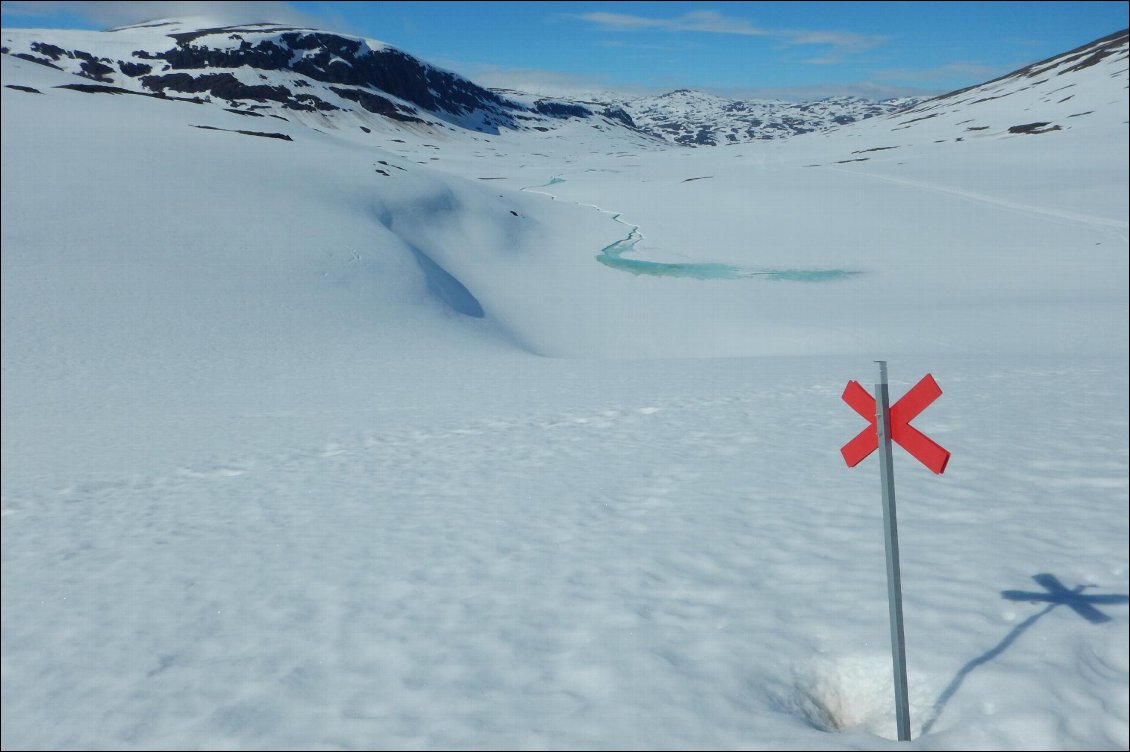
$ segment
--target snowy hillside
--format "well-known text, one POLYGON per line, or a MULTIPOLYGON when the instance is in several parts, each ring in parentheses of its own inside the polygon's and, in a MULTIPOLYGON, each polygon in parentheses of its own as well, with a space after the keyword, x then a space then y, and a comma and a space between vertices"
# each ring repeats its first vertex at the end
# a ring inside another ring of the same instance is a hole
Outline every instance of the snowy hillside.
POLYGON ((311 30, 169 21, 108 32, 4 29, 0 66, 2 374, 2 744, 5 748, 838 749, 1126 749, 1130 741, 1130 492, 1127 52, 1126 32, 980 87, 807 136, 688 150, 630 126, 614 109, 498 94, 378 42, 311 30), (839 399, 849 378, 870 384, 876 358, 889 360, 895 398, 930 371, 945 393, 914 424, 954 454, 942 477, 895 450, 913 742, 895 743, 881 513, 875 458, 847 470, 838 449, 866 425, 839 399))
POLYGON ((878 129, 885 129, 905 140, 921 140, 926 133, 931 137, 947 136, 955 142, 1008 135, 1035 135, 1080 127, 1088 130, 1093 120, 1105 128, 1121 115, 1122 124, 1126 125, 1127 115, 1124 109, 1128 59, 1128 33, 1124 30, 1073 50, 1031 65, 989 82, 937 97, 868 125, 878 129))
POLYGON ((61 70, 97 83, 67 83, 73 89, 93 93, 131 92, 196 102, 222 102, 234 112, 251 117, 314 115, 338 127, 355 127, 370 114, 407 124, 455 127, 497 133, 499 129, 550 128, 555 120, 572 116, 600 119, 597 113, 544 99, 528 108, 505 99, 452 72, 438 68, 379 41, 300 28, 261 23, 238 26, 219 26, 201 21, 166 19, 100 33, 33 30, 4 30, 3 54, 61 70))

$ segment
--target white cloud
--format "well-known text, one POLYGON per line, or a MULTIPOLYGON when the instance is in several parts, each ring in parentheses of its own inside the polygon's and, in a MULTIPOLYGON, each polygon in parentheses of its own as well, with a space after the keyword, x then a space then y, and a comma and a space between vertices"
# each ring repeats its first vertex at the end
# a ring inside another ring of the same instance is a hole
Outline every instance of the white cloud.
POLYGON ((750 36, 766 36, 772 33, 755 27, 745 20, 726 16, 715 11, 696 11, 672 18, 661 19, 621 13, 593 12, 580 14, 576 17, 594 24, 603 30, 631 31, 645 29, 656 29, 670 31, 691 31, 745 35, 750 36))
POLYGON ((815 58, 810 58, 799 61, 807 65, 835 65, 843 62, 843 56, 835 53, 831 53, 815 58))
POLYGON ((827 45, 843 52, 862 52, 876 47, 889 41, 891 37, 883 35, 866 35, 850 32, 826 31, 798 31, 794 30, 778 32, 789 44, 798 45, 827 45))
POLYGON ((890 37, 882 35, 870 35, 839 31, 768 29, 755 26, 747 20, 725 15, 716 11, 697 11, 670 18, 658 18, 622 13, 592 12, 579 14, 573 16, 596 26, 600 31, 630 31, 653 30, 673 32, 699 32, 775 38, 789 45, 815 45, 828 46, 841 53, 855 53, 872 49, 885 43, 890 37))
POLYGON ((667 52, 681 52, 696 49, 698 45, 688 44, 656 44, 625 42, 626 41, 615 39, 605 39, 597 42, 598 46, 611 49, 637 50, 667 52))
POLYGON ((162 1, 120 2, 5 2, 2 7, 4 15, 17 16, 72 14, 107 28, 137 23, 160 18, 201 17, 224 23, 276 22, 308 26, 325 24, 325 19, 299 10, 285 2, 238 2, 180 1, 162 1))
POLYGON ((642 86, 611 83, 607 76, 570 74, 547 70, 530 68, 508 68, 496 65, 450 61, 435 61, 436 63, 455 71, 483 87, 511 89, 548 96, 573 97, 602 94, 615 94, 627 97, 663 93, 664 89, 642 86))
POLYGON ((929 68, 896 68, 880 70, 874 74, 875 78, 883 80, 923 82, 957 77, 973 79, 978 81, 985 80, 1001 73, 998 69, 971 62, 956 62, 929 68))

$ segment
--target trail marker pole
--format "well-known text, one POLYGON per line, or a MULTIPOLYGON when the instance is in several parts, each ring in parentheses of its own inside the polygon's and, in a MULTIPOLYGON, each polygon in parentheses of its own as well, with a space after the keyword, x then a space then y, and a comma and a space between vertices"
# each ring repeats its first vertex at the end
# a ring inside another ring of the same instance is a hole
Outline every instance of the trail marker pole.
POLYGON ((873 397, 856 381, 849 381, 841 398, 870 424, 840 450, 848 467, 854 467, 878 448, 883 508, 890 628, 894 679, 897 733, 899 741, 910 741, 909 710, 896 507, 894 486, 892 441, 900 445, 935 474, 943 474, 951 454, 931 439, 911 426, 910 422, 943 393, 931 375, 927 374, 894 405, 890 405, 886 361, 877 361, 878 371, 873 397))
POLYGON ((876 361, 878 365, 878 375, 875 387, 876 420, 883 509, 885 550, 896 713, 897 737, 899 741, 910 741, 909 711, 902 601, 895 491, 893 473, 893 459, 887 365, 886 361, 876 361))

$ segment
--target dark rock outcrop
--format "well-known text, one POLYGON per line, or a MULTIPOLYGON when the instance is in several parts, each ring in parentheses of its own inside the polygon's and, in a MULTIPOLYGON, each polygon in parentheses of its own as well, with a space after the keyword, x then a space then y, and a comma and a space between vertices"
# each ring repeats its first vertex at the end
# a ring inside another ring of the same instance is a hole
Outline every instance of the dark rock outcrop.
POLYGON ((540 114, 551 117, 563 119, 572 117, 583 118, 587 118, 592 116, 592 111, 582 105, 548 100, 537 100, 534 105, 534 110, 540 114))
POLYGON ((350 89, 335 87, 331 87, 331 91, 345 99, 356 102, 362 106, 367 111, 404 122, 425 122, 388 99, 361 89, 350 89))

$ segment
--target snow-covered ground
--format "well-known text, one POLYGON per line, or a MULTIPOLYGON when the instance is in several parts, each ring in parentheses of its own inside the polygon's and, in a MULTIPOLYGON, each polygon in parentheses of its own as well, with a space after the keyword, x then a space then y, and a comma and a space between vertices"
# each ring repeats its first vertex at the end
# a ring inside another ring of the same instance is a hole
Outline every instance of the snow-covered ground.
POLYGON ((879 117, 827 134, 729 148, 682 150, 574 120, 546 133, 456 134, 362 120, 371 133, 296 114, 288 123, 186 102, 52 88, 79 78, 4 55, 3 78, 2 101, 2 742, 3 748, 376 748, 1125 749, 1130 743, 1128 616, 1128 353, 1126 73, 1079 78, 1081 108, 1042 117, 1038 93, 961 137, 964 117, 943 115, 909 129, 879 117), (839 398, 849 378, 871 384, 875 357, 889 360, 895 397, 930 371, 946 393, 915 424, 954 454, 945 475, 935 476, 896 449, 913 743, 895 743, 879 486, 874 458, 849 471, 838 451, 864 424, 839 398), (597 255, 636 228, 642 239, 623 257, 679 265, 638 275, 597 262, 597 255), (700 279, 706 264, 789 276, 700 279), (1052 117, 1061 131, 1010 135, 1007 127, 1052 117), (828 269, 853 273, 825 281, 796 281, 828 269), (289 135, 292 141, 235 134, 240 129, 289 135))

